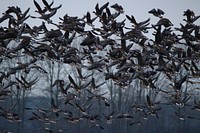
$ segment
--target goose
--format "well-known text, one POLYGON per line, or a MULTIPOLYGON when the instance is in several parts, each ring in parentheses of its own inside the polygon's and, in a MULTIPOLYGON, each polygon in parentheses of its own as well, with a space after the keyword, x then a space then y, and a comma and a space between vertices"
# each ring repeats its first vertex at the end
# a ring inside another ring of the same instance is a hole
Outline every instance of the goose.
POLYGON ((46 6, 43 10, 38 3, 34 0, 33 0, 34 4, 37 9, 36 13, 37 12, 42 16, 37 17, 33 16, 30 17, 35 18, 39 18, 45 20, 49 23, 53 22, 50 20, 51 17, 55 15, 58 9, 61 8, 62 5, 57 6, 59 7, 51 8, 52 4, 49 5, 45 0, 43 0, 43 4, 46 6), (48 11, 49 11, 49 13, 45 13, 48 11))
POLYGON ((158 118, 159 118, 157 112, 158 111, 162 109, 162 108, 157 105, 159 102, 153 103, 150 98, 149 95, 146 95, 147 105, 146 106, 148 110, 146 113, 147 115, 150 114, 150 115, 154 115, 158 118))
POLYGON ((9 19, 16 22, 15 23, 14 25, 18 25, 17 26, 21 24, 31 16, 29 15, 27 16, 28 13, 30 9, 30 6, 23 14, 20 8, 16 6, 17 7, 11 6, 13 7, 7 7, 9 8, 5 13, 8 15, 12 13, 16 14, 17 18, 12 17, 12 18, 9 19))
POLYGON ((0 110, 0 116, 5 117, 3 118, 7 118, 5 119, 13 123, 20 122, 21 122, 21 119, 19 119, 19 114, 12 112, 12 111, 15 107, 17 103, 13 104, 13 106, 9 109, 7 110, 1 107, 0 108, 1 112, 0 110))
POLYGON ((86 102, 81 105, 76 102, 75 101, 75 105, 80 112, 85 115, 86 114, 88 113, 85 111, 89 110, 92 104, 93 103, 90 103, 86 102))
POLYGON ((20 83, 24 88, 25 89, 26 89, 30 90, 34 84, 38 81, 38 78, 36 78, 29 82, 22 76, 21 77, 21 81, 19 78, 15 77, 15 78, 19 84, 20 83))
POLYGON ((105 92, 101 94, 96 94, 91 91, 92 90, 86 89, 89 93, 91 96, 86 97, 88 98, 87 101, 89 101, 95 98, 96 99, 98 100, 98 103, 100 106, 101 100, 104 102, 105 106, 110 107, 110 102, 109 101, 104 95, 108 93, 109 92, 105 92))
POLYGON ((116 3, 110 7, 114 9, 118 12, 123 13, 124 11, 122 6, 116 3))
POLYGON ((173 26, 173 25, 169 19, 167 18, 160 18, 160 19, 155 26, 163 26, 167 28, 168 27, 173 26))
POLYGON ((148 18, 148 19, 141 22, 138 22, 136 21, 134 16, 132 15, 130 16, 126 15, 126 18, 132 23, 134 28, 139 29, 142 31, 144 31, 149 28, 147 27, 149 24, 150 18, 148 18))
POLYGON ((153 9, 148 12, 148 13, 152 14, 157 17, 162 18, 162 14, 163 16, 165 14, 163 10, 162 12, 162 10, 158 8, 157 11, 154 7, 153 9))
POLYGON ((95 7, 95 11, 93 11, 94 14, 99 17, 100 16, 102 15, 103 10, 107 8, 109 4, 109 2, 106 3, 99 8, 99 4, 97 3, 95 7))
POLYGON ((87 12, 86 17, 86 22, 88 25, 95 26, 92 24, 97 18, 98 17, 91 18, 90 12, 87 12))
POLYGON ((3 14, 3 15, 0 19, 0 23, 1 23, 8 19, 14 19, 14 17, 12 15, 8 14, 3 14))
POLYGON ((114 112, 115 114, 114 109, 112 112, 107 115, 105 114, 103 114, 106 120, 107 124, 111 124, 114 118, 114 112))
POLYGON ((200 18, 200 15, 196 16, 195 15, 195 14, 192 10, 188 9, 185 11, 184 12, 183 16, 186 16, 188 18, 186 19, 182 19, 185 21, 190 24, 194 23, 196 20, 200 18))

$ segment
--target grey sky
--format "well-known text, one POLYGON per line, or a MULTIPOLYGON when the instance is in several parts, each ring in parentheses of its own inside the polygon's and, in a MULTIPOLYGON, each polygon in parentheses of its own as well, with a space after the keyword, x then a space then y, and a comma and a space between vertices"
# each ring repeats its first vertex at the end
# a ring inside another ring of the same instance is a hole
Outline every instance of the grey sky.
MULTIPOLYGON (((147 14, 149 13, 147 12, 153 8, 158 8, 162 9, 165 13, 165 17, 169 18, 172 22, 173 23, 177 26, 183 18, 183 11, 189 9, 193 10, 198 16, 200 13, 200 7, 199 9, 200 1, 198 0, 122 0, 110 0, 110 5, 117 3, 121 5, 124 9, 126 14, 135 16, 136 20, 141 21, 151 17, 153 22, 153 18, 151 14, 147 14)), ((55 1, 54 5, 57 6, 61 4, 62 4, 62 6, 59 10, 57 14, 54 18, 58 20, 58 17, 62 17, 67 13, 72 16, 78 16, 82 17, 88 11, 92 12, 95 8, 96 3, 98 2, 100 6, 106 3, 109 0, 54 0, 55 1)), ((20 7, 24 12, 28 7, 32 7, 31 8, 30 14, 33 15, 37 16, 38 14, 34 12, 36 8, 34 7, 33 2, 32 0, 1 0, 0 9, 0 13, 2 13, 6 10, 8 6, 12 6, 15 5, 20 7)), ((33 23, 38 22, 35 20, 34 21, 31 19, 30 23, 33 23)), ((36 0, 39 2, 37 3, 42 3, 41 0, 36 0)), ((51 2, 52 0, 48 0, 46 1, 51 2)))

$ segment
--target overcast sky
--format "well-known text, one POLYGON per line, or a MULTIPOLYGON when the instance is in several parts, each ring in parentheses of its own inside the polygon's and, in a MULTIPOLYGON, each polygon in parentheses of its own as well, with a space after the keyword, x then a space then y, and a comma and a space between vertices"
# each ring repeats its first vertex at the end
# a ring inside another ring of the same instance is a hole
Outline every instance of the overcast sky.
MULTIPOLYGON (((151 21, 155 18, 150 14, 148 14, 148 11, 154 8, 158 8, 162 9, 165 13, 165 17, 169 18, 172 22, 174 24, 179 26, 180 21, 183 19, 183 11, 189 9, 193 10, 196 14, 196 15, 200 15, 200 10, 199 6, 200 4, 200 0, 110 0, 110 5, 112 5, 116 3, 121 4, 125 11, 125 14, 130 15, 134 15, 136 19, 136 20, 140 21, 144 20, 148 18, 152 18, 151 21)), ((98 2, 100 6, 106 3, 109 0, 54 0, 55 1, 54 6, 62 5, 61 9, 59 10, 57 14, 54 18, 58 20, 58 17, 63 17, 66 13, 69 15, 74 16, 78 16, 82 17, 87 11, 91 12, 95 10, 95 6, 97 2, 98 2)), ((6 10, 8 6, 12 6, 15 5, 21 7, 22 11, 24 11, 29 7, 31 7, 30 14, 35 16, 39 15, 33 11, 37 10, 36 9, 34 5, 32 0, 1 0, 0 8, 0 12, 1 14, 6 10)), ((31 19, 32 20, 28 23, 35 23, 38 21, 31 19)), ((41 5, 42 7, 42 3, 41 0, 37 0, 41 5)), ((46 1, 51 2, 52 0, 48 0, 46 1)))

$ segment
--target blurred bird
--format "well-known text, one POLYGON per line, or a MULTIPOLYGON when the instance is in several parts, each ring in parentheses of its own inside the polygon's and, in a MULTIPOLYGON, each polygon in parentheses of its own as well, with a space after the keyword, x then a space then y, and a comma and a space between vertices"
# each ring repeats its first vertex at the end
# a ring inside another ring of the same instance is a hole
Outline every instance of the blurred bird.
POLYGON ((95 7, 95 11, 92 12, 96 14, 96 16, 100 17, 102 15, 103 11, 103 10, 107 8, 109 4, 109 2, 106 3, 99 8, 99 4, 97 3, 95 7))
POLYGON ((116 3, 110 7, 114 9, 118 12, 123 13, 124 11, 122 6, 116 3))
POLYGON ((169 19, 167 18, 161 18, 157 23, 155 26, 163 26, 167 28, 168 27, 173 26, 173 25, 169 19))
POLYGON ((162 18, 162 15, 164 15, 164 11, 162 11, 162 10, 158 8, 157 11, 154 7, 153 9, 148 12, 148 13, 152 14, 157 17, 162 18))
POLYGON ((45 5, 45 7, 43 10, 38 3, 34 0, 33 0, 34 4, 37 9, 36 13, 37 12, 42 16, 37 17, 31 16, 33 18, 38 18, 43 19, 50 23, 51 22, 50 18, 55 15, 58 9, 61 8, 62 5, 60 5, 57 7, 52 8, 51 6, 53 5, 53 1, 52 4, 48 4, 46 0, 42 0, 44 5, 45 5), (49 13, 46 12, 49 11, 49 13))

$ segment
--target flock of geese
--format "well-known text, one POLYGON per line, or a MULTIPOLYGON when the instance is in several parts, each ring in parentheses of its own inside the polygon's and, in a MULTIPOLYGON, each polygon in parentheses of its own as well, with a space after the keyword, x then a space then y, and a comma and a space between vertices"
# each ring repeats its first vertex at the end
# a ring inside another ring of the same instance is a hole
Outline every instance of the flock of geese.
MULTIPOLYGON (((42 0, 43 5, 39 5, 36 0, 33 0, 38 16, 29 15, 30 8, 23 12, 16 6, 9 7, 2 15, 0 19, 0 23, 7 22, 7 27, 0 27, 0 63, 2 64, 9 60, 15 59, 21 56, 27 56, 30 60, 26 62, 16 62, 16 67, 10 67, 4 71, 0 70, 0 99, 3 103, 12 93, 11 88, 23 89, 30 90, 39 81, 39 77, 35 78, 30 81, 26 79, 23 75, 16 77, 16 73, 21 72, 28 75, 33 68, 43 73, 48 74, 44 68, 37 64, 38 61, 50 60, 54 62, 61 62, 73 66, 76 70, 78 77, 84 84, 78 84, 76 79, 71 74, 64 78, 55 80, 53 86, 59 86, 60 91, 65 99, 63 104, 73 106, 81 113, 78 115, 68 110, 62 108, 51 98, 51 109, 47 110, 43 109, 27 107, 26 110, 32 110, 32 117, 28 120, 37 120, 46 123, 56 123, 56 119, 52 119, 49 113, 53 113, 58 117, 62 114, 67 121, 74 123, 81 121, 83 119, 89 120, 96 123, 89 128, 96 127, 103 129, 105 128, 96 121, 106 120, 109 124, 115 119, 131 119, 130 125, 136 124, 140 125, 143 121, 135 121, 133 114, 122 112, 117 114, 114 110, 109 114, 106 114, 102 117, 97 114, 92 115, 87 112, 93 106, 92 101, 96 99, 107 107, 111 106, 110 99, 104 95, 108 93, 101 93, 97 91, 103 89, 100 87, 105 86, 107 81, 111 81, 120 88, 125 89, 137 80, 141 83, 143 87, 153 90, 157 93, 161 93, 168 97, 167 104, 173 105, 183 109, 189 102, 192 110, 200 111, 200 103, 196 97, 195 93, 199 88, 195 86, 199 82, 196 82, 200 75, 199 61, 200 55, 200 27, 194 23, 200 18, 191 10, 186 10, 183 15, 185 18, 178 28, 173 28, 173 24, 169 19, 164 17, 165 13, 160 9, 153 9, 148 12, 158 19, 158 23, 150 25, 150 18, 144 21, 138 22, 133 15, 125 15, 125 19, 121 21, 118 20, 118 16, 123 15, 124 11, 123 6, 116 4, 110 6, 108 2, 101 6, 97 3, 93 12, 88 12, 82 18, 66 15, 61 18, 59 23, 54 23, 52 18, 63 5, 54 7, 54 0, 49 4, 46 0, 42 0), (26 22, 27 19, 41 19, 42 25, 30 27, 26 22), (104 73, 105 80, 101 83, 97 84, 96 79, 91 73, 104 73), (84 91, 88 92, 87 102, 82 104, 77 100, 84 91), (166 85, 163 89, 159 84, 161 77, 165 78, 166 85), (149 30, 153 30, 153 39, 149 39, 146 35, 149 30), (190 85, 191 86, 188 90, 192 91, 194 94, 188 92, 183 95, 183 91, 190 85), (73 46, 73 41, 79 37, 82 41, 73 46), (46 25, 51 25, 56 28, 49 30, 46 25), (131 27, 126 27, 127 22, 131 23, 131 27), (92 28, 87 31, 86 26, 92 28), (101 26, 95 26, 97 22, 101 26), (13 40, 17 42, 13 44, 13 40), (83 74, 85 70, 87 74, 83 74)), ((139 112, 143 113, 144 118, 154 114, 158 119, 161 108, 158 104, 163 101, 155 102, 151 96, 147 94, 145 98, 145 103, 141 105, 134 104, 129 107, 134 109, 135 114, 139 112)), ((12 111, 14 107, 7 109, 0 107, 0 118, 3 117, 12 122, 20 122, 20 116, 12 111)), ((175 113, 181 120, 185 118, 198 119, 198 118, 186 115, 182 118, 182 114, 175 113)), ((48 128, 43 129, 49 132, 55 132, 48 128)))

